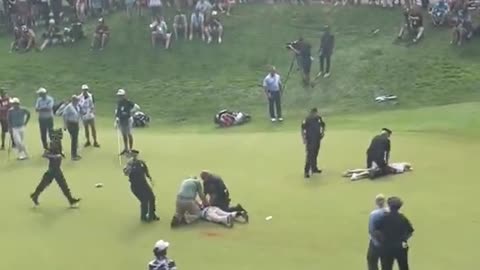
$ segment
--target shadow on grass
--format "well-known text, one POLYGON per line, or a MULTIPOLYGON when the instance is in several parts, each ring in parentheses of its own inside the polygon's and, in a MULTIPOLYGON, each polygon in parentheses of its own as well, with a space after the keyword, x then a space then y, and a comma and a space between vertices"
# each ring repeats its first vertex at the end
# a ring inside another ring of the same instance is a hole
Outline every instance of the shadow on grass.
POLYGON ((36 207, 32 206, 30 209, 31 212, 35 214, 39 217, 38 221, 39 223, 38 224, 46 226, 50 226, 56 223, 68 214, 70 214, 73 212, 79 211, 79 208, 66 207, 64 208, 48 208, 36 207))

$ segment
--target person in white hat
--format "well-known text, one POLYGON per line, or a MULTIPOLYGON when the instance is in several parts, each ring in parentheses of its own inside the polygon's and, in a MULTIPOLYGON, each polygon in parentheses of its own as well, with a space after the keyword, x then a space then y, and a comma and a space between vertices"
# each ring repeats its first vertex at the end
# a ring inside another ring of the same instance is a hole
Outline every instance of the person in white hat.
POLYGON ((160 240, 155 243, 153 250, 153 254, 154 252, 155 259, 149 262, 148 265, 148 269, 151 270, 176 270, 177 268, 174 260, 168 259, 167 254, 168 247, 170 246, 170 243, 163 240, 160 240))
POLYGON ((48 150, 48 137, 53 129, 54 125, 54 115, 53 111, 54 103, 54 99, 47 94, 47 90, 42 87, 37 90, 38 97, 36 101, 35 109, 38 114, 38 118, 40 130, 41 140, 44 150, 48 150))
POLYGON ((67 105, 63 111, 62 115, 64 122, 64 129, 68 130, 71 138, 71 158, 73 161, 77 161, 81 159, 81 156, 78 155, 78 145, 79 125, 81 120, 81 116, 79 104, 79 99, 76 95, 72 95, 71 102, 67 105))
POLYGON ((12 107, 8 112, 8 125, 14 141, 16 148, 18 152, 18 160, 24 160, 28 158, 28 153, 27 155, 26 147, 24 142, 25 134, 25 128, 29 121, 31 116, 30 112, 26 109, 20 106, 20 100, 15 97, 11 99, 12 107))
POLYGON ((98 25, 96 27, 93 37, 91 45, 91 49, 94 49, 98 47, 101 51, 104 49, 106 44, 108 41, 110 35, 110 31, 109 28, 105 22, 104 18, 100 18, 98 21, 98 25))
POLYGON ((133 119, 132 117, 134 112, 139 109, 138 105, 126 98, 126 91, 123 89, 119 89, 116 94, 118 98, 117 108, 115 112, 115 126, 120 132, 122 136, 124 148, 119 155, 124 155, 129 153, 132 148, 133 150, 133 140, 132 129, 133 119))
POLYGON ((89 90, 89 86, 85 84, 81 86, 82 92, 79 96, 79 102, 85 133, 86 142, 84 146, 87 147, 91 146, 90 133, 90 129, 92 134, 93 142, 93 146, 98 148, 100 146, 97 139, 97 135, 95 121, 95 102, 93 94, 89 90))
POLYGON ((219 44, 222 43, 223 30, 223 26, 218 16, 217 15, 216 11, 213 11, 211 16, 209 16, 206 20, 206 27, 207 43, 211 43, 213 36, 216 36, 219 44))

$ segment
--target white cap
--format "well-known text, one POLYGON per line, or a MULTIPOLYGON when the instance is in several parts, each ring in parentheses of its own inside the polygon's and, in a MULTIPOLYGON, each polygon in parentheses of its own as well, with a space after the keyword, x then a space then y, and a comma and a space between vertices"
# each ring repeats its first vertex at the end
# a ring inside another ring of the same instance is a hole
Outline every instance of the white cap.
POLYGON ((384 201, 385 197, 384 195, 380 193, 381 194, 376 195, 375 199, 378 200, 382 200, 383 199, 384 201))
POLYGON ((47 93, 47 90, 44 88, 42 87, 37 90, 37 94, 43 94, 47 93))
POLYGON ((156 242, 154 246, 154 249, 161 251, 162 251, 168 248, 170 244, 170 243, 163 240, 160 240, 156 242))
POLYGON ((213 12, 212 10, 212 16, 216 16, 218 13, 218 12, 214 10, 213 12))
POLYGON ((89 89, 88 85, 84 84, 81 86, 82 91, 83 90, 89 90, 89 89))
POLYGON ((15 104, 20 104, 20 102, 19 98, 15 97, 13 97, 12 99, 11 97, 10 103, 15 104))
POLYGON ((55 21, 52 17, 49 21, 49 24, 55 24, 55 21))
POLYGON ((104 20, 103 18, 99 18, 98 21, 99 22, 101 23, 105 21, 104 20))
POLYGON ((115 94, 118 96, 122 96, 126 95, 126 91, 123 89, 118 89, 117 93, 115 94))

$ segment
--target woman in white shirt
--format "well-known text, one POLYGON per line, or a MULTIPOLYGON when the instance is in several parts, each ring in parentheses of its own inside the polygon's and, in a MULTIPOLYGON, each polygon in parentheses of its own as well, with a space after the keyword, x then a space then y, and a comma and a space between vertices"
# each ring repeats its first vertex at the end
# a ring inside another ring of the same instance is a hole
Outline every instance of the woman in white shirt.
POLYGON ((97 135, 95 121, 95 108, 94 99, 93 95, 89 91, 89 87, 85 83, 82 87, 82 93, 79 97, 79 104, 83 123, 85 131, 86 142, 84 146, 88 147, 92 145, 90 139, 90 130, 93 138, 93 146, 98 148, 100 146, 97 140, 97 135))

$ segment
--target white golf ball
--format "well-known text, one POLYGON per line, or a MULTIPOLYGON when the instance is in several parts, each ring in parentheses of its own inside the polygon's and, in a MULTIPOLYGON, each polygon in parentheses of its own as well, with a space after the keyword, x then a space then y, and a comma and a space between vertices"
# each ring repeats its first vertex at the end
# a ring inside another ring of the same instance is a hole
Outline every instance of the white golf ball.
POLYGON ((264 219, 267 221, 271 220, 273 217, 272 216, 268 216, 264 219))

